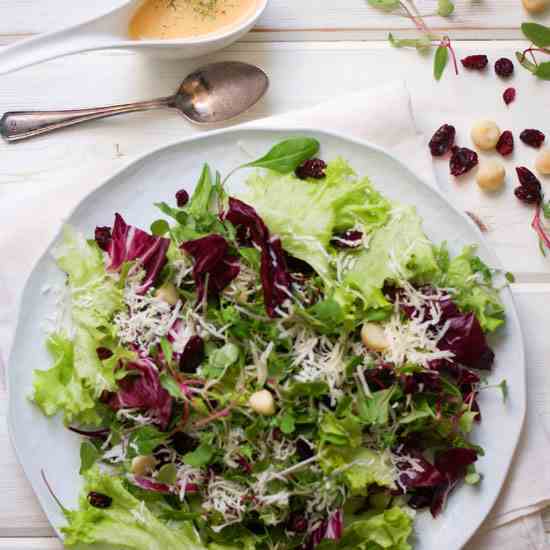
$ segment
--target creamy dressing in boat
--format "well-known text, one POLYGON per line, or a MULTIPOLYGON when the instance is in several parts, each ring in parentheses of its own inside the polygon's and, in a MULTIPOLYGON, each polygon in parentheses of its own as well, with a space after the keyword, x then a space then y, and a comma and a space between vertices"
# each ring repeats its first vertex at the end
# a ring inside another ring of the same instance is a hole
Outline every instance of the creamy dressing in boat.
POLYGON ((223 28, 237 24, 253 13, 257 6, 257 0, 145 0, 134 15, 129 26, 129 34, 132 39, 172 39, 197 37, 218 31, 223 28))

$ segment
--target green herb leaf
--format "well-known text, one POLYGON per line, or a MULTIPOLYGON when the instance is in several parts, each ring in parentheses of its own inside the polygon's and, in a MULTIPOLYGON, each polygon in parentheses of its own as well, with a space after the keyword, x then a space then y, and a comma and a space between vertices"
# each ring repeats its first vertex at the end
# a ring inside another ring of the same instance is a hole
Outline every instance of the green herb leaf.
POLYGON ((389 413, 390 401, 394 392, 394 386, 387 389, 374 392, 371 397, 365 396, 357 401, 359 418, 367 425, 384 425, 388 423, 389 419, 389 413))
POLYGON ((250 167, 265 168, 283 174, 289 173, 293 171, 306 160, 310 159, 319 151, 320 147, 319 141, 313 138, 299 137, 287 139, 275 145, 267 154, 260 158, 241 167, 250 167))
POLYGON ((537 77, 543 80, 550 80, 550 62, 542 62, 544 63, 539 63, 534 73, 537 77))
POLYGON ((80 454, 81 466, 79 472, 81 476, 94 465, 97 460, 101 455, 100 451, 89 441, 86 440, 82 442, 80 449, 80 454))
POLYGON ((443 17, 447 17, 451 15, 454 11, 455 7, 453 3, 449 0, 438 0, 438 7, 437 11, 438 15, 439 15, 443 17))
POLYGON ((479 414, 478 412, 474 411, 466 411, 459 417, 459 426, 463 433, 471 433, 475 419, 479 414))
POLYGON ((214 455, 215 449, 211 445, 207 444, 201 444, 198 448, 191 452, 184 455, 183 458, 183 462, 188 465, 194 467, 199 468, 206 465, 210 463, 214 455))
POLYGON ((516 54, 516 58, 521 65, 530 72, 534 74, 537 68, 536 64, 528 60, 526 55, 522 52, 517 51, 516 54))
POLYGON ((368 3, 375 8, 380 9, 387 11, 391 11, 399 7, 401 1, 397 0, 368 0, 368 3))
POLYGON ((536 23, 530 22, 526 22, 521 25, 521 29, 523 33, 532 43, 541 48, 544 48, 550 45, 550 28, 546 26, 536 23))
POLYGON ((129 450, 130 458, 139 455, 148 455, 152 453, 155 448, 165 442, 168 434, 161 432, 149 424, 138 429, 131 433, 128 446, 129 450))
POLYGON ((510 272, 506 272, 505 275, 506 280, 510 283, 514 283, 515 281, 515 276, 510 272))
POLYGON ((156 236, 163 236, 168 233, 170 228, 168 223, 164 220, 163 219, 159 219, 152 223, 150 227, 151 233, 156 236))
POLYGON ((446 46, 440 45, 437 49, 434 58, 434 76, 437 81, 440 80, 447 65, 448 61, 448 50, 446 46))
POLYGON ((498 386, 501 391, 503 400, 505 402, 507 401, 509 393, 508 387, 506 378, 505 380, 504 378, 498 386))
POLYGON ((543 214, 546 219, 550 219, 550 201, 549 201, 545 203, 543 201, 542 206, 542 210, 543 214))
POLYGON ((467 467, 467 474, 465 477, 465 482, 470 485, 474 485, 478 484, 481 480, 481 476, 476 470, 474 465, 472 464, 467 467))
POLYGON ((158 482, 168 485, 172 485, 175 484, 177 477, 177 470, 175 464, 169 463, 162 466, 159 471, 157 477, 158 482))
POLYGON ((172 346, 166 337, 162 337, 160 341, 161 348, 165 359, 168 364, 171 365, 173 360, 173 353, 172 346))
POLYGON ((166 372, 162 372, 159 377, 159 380, 163 388, 166 389, 171 396, 177 399, 181 399, 184 397, 181 388, 177 382, 170 374, 166 372))
POLYGON ((281 430, 284 434, 290 434, 294 432, 295 428, 295 419, 291 412, 286 411, 282 417, 279 422, 279 426, 281 430))
POLYGON ((420 52, 427 52, 431 47, 431 41, 428 36, 424 36, 420 38, 416 39, 399 39, 395 37, 392 33, 389 33, 388 38, 391 45, 397 48, 408 47, 412 47, 416 48, 420 52))

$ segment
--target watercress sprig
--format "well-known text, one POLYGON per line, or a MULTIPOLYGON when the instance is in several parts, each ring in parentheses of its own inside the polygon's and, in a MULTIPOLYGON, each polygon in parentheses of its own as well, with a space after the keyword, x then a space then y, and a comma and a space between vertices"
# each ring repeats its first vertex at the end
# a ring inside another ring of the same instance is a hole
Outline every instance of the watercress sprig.
POLYGON ((550 61, 542 62, 537 61, 536 53, 550 55, 550 27, 537 23, 527 22, 522 24, 521 29, 523 33, 532 43, 530 47, 522 51, 516 52, 516 57, 521 66, 522 66, 538 78, 542 80, 550 80, 550 61))
POLYGON ((398 48, 414 47, 421 53, 426 53, 436 46, 434 58, 433 71, 435 79, 440 80, 448 64, 449 58, 453 59, 453 64, 456 74, 458 74, 458 65, 450 37, 446 35, 441 36, 432 32, 423 17, 437 15, 448 18, 454 11, 455 7, 451 0, 437 0, 437 10, 433 13, 421 15, 413 0, 368 0, 369 4, 376 8, 390 12, 399 12, 413 22, 422 36, 415 39, 399 39, 389 32, 388 39, 391 45, 398 48))

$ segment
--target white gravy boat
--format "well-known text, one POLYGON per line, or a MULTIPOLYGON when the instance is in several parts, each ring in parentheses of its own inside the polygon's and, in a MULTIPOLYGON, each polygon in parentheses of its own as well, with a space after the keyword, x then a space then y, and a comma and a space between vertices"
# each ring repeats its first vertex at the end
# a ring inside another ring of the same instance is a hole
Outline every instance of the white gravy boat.
POLYGON ((118 5, 107 12, 76 25, 28 39, 7 47, 0 49, 0 74, 4 74, 45 61, 74 53, 106 49, 134 49, 144 51, 157 57, 186 58, 198 57, 223 48, 237 40, 252 28, 265 9, 268 0, 259 0, 255 11, 242 21, 213 33, 194 38, 159 40, 131 40, 128 35, 128 26, 133 14, 142 2, 142 0, 118 0, 118 5))

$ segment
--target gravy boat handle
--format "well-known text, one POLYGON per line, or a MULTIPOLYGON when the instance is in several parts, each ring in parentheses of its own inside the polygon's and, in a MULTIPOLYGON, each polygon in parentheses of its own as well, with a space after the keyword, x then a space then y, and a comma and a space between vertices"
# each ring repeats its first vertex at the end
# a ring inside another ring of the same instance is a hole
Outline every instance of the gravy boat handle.
POLYGON ((5 74, 49 60, 76 53, 108 48, 122 48, 129 45, 126 36, 128 22, 132 12, 135 8, 135 1, 126 2, 122 5, 104 14, 79 24, 35 37, 17 43, 0 49, 0 75, 5 74))

